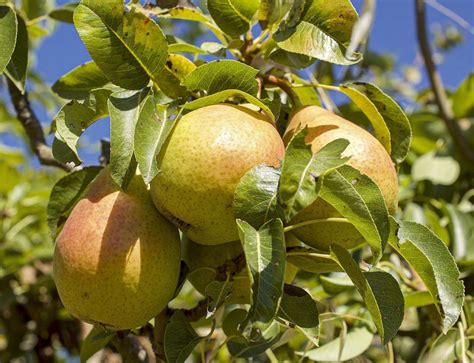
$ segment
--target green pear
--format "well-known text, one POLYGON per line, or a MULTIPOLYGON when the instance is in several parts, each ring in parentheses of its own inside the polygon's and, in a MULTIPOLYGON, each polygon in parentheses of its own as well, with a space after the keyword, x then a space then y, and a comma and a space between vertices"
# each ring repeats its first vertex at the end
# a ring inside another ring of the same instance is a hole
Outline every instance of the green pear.
MULTIPOLYGON (((182 246, 183 248, 183 259, 190 271, 187 277, 191 283, 200 293, 204 295, 206 286, 215 279, 216 273, 216 268, 223 265, 228 261, 234 259, 244 252, 240 240, 212 246, 208 246, 196 243, 184 237, 182 246)), ((245 268, 232 278, 233 284, 231 294, 227 302, 234 304, 250 304, 250 284, 247 269, 245 268)), ((285 279, 285 283, 291 283, 297 274, 298 268, 288 262, 286 266, 285 279)), ((287 237, 286 246, 299 246, 301 243, 294 238, 287 237)))
POLYGON ((54 254, 54 277, 61 301, 70 313, 80 319, 93 324, 99 324, 115 329, 128 329, 142 326, 164 309, 172 298, 177 285, 180 271, 180 243, 178 230, 156 211, 141 177, 135 175, 126 192, 122 191, 112 182, 108 169, 104 169, 92 184, 86 196, 75 206, 57 239, 54 254))
POLYGON ((158 210, 173 222, 191 239, 199 244, 212 245, 233 241, 239 239, 233 208, 234 191, 242 176, 256 165, 264 164, 278 167, 284 154, 283 142, 274 126, 260 113, 241 106, 226 104, 219 104, 201 108, 187 114, 179 120, 168 140, 158 156, 159 172, 151 183, 152 198, 158 210))
MULTIPOLYGON (((288 125, 284 138, 285 143, 289 142, 296 131, 307 126, 308 134, 305 139, 306 143, 311 145, 312 151, 316 152, 333 140, 343 138, 348 140, 349 144, 342 156, 352 156, 348 163, 370 177, 379 187, 384 197, 387 206, 390 213, 395 212, 397 204, 398 183, 396 170, 390 157, 380 142, 368 132, 357 125, 322 108, 315 106, 309 106, 296 111, 288 125)), ((328 222, 312 224, 293 230, 293 233, 305 243, 320 250, 327 251, 331 243, 336 243, 347 248, 353 248, 363 243, 364 239, 354 227, 347 223, 328 222)), ((323 219, 335 217, 341 217, 339 213, 331 206, 321 199, 317 200, 294 217, 290 224, 294 224, 317 219, 323 219)))

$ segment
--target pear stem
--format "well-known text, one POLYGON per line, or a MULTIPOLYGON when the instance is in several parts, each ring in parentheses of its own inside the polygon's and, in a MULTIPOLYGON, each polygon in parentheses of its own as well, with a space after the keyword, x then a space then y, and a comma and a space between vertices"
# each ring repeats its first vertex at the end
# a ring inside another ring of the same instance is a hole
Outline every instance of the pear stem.
POLYGON ((334 217, 332 218, 316 219, 303 222, 288 226, 283 229, 285 233, 293 230, 299 228, 309 225, 313 224, 322 223, 328 223, 326 222, 333 223, 350 223, 346 218, 334 217))

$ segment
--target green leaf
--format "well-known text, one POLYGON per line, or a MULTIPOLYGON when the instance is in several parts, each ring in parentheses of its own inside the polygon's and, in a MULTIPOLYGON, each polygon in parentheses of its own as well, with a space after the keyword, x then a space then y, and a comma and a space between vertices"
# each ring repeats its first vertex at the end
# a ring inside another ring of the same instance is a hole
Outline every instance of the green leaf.
POLYGON ((474 260, 474 218, 473 214, 464 212, 457 206, 450 204, 444 204, 442 209, 449 219, 448 227, 452 242, 450 248, 456 261, 470 261, 474 260))
POLYGON ((83 64, 64 75, 60 79, 56 81, 52 87, 52 90, 61 97, 67 99, 83 99, 87 97, 92 90, 103 87, 109 83, 110 81, 100 69, 94 61, 90 61, 83 64))
POLYGON ((339 337, 325 344, 318 348, 305 352, 298 352, 296 353, 315 361, 326 361, 330 362, 335 361, 346 361, 357 357, 366 351, 371 345, 373 339, 373 335, 366 327, 359 327, 352 330, 342 339, 339 337))
POLYGON ((186 97, 188 93, 185 87, 180 84, 184 79, 186 75, 193 71, 196 67, 193 62, 192 62, 183 56, 176 54, 170 54, 163 70, 162 70, 157 84, 161 91, 171 98, 186 97))
POLYGON ((241 62, 233 60, 217 60, 200 66, 187 75, 183 83, 190 92, 200 90, 204 90, 210 95, 224 90, 235 89, 245 92, 256 97, 258 90, 258 84, 256 77, 259 71, 252 67, 241 62))
POLYGON ((278 342, 281 336, 277 336, 269 340, 261 340, 256 342, 242 343, 233 339, 228 342, 227 345, 229 352, 233 357, 240 358, 249 358, 257 356, 263 353, 268 349, 278 342))
POLYGON ((242 337, 242 340, 246 340, 242 335, 241 331, 239 329, 240 324, 242 324, 245 320, 248 312, 244 309, 234 309, 228 313, 228 314, 224 319, 222 323, 222 329, 227 337, 242 337))
POLYGON ((174 313, 165 329, 164 344, 164 348, 167 362, 173 363, 178 362, 184 362, 194 349, 205 337, 198 336, 184 315, 183 312, 178 310, 174 313))
POLYGON ((352 29, 358 19, 358 16, 350 1, 346 0, 334 0, 329 2, 324 0, 315 0, 306 3, 301 16, 294 13, 273 37, 280 48, 290 52, 301 54, 336 64, 348 65, 356 63, 362 59, 361 55, 357 53, 350 59, 346 58, 345 54, 347 45, 350 40, 352 29))
POLYGON ((404 299, 405 303, 404 302, 405 310, 406 310, 413 307, 420 307, 424 306, 431 305, 434 303, 433 299, 431 295, 428 291, 413 291, 415 292, 411 292, 404 295, 404 299))
POLYGON ((74 11, 79 3, 75 2, 71 2, 73 3, 68 3, 56 8, 49 13, 49 16, 53 19, 64 22, 69 23, 73 23, 73 15, 74 11))
POLYGON ((208 0, 207 3, 208 9, 212 17, 219 27, 227 34, 235 38, 249 30, 252 19, 259 7, 259 1, 255 0, 208 0))
POLYGON ((89 185, 97 175, 101 169, 101 167, 91 166, 69 174, 58 180, 52 189, 47 208, 47 220, 50 233, 54 240, 56 235, 56 231, 62 217, 67 215, 68 213, 85 193, 89 185))
POLYGON ((0 73, 1 75, 9 63, 11 59, 16 46, 17 38, 17 17, 15 11, 11 7, 7 6, 0 5, 0 73))
POLYGON ((302 210, 313 203, 318 196, 321 184, 320 180, 326 174, 332 170, 346 163, 350 159, 341 157, 341 155, 348 145, 349 141, 342 139, 338 139, 329 143, 316 153, 312 153, 311 146, 305 142, 305 138, 308 132, 308 128, 304 128, 294 136, 288 145, 282 165, 281 180, 279 190, 280 201, 283 207, 286 221, 289 221, 302 210))
POLYGON ((241 179, 234 192, 234 200, 233 205, 235 217, 245 221, 255 228, 258 228, 270 219, 283 217, 281 208, 277 202, 277 194, 280 175, 280 170, 266 165, 259 165, 248 171, 241 179))
POLYGON ((47 14, 48 12, 52 10, 55 5, 55 0, 22 0, 21 3, 23 12, 24 12, 29 20, 34 19, 47 14))
POLYGON ((454 93, 452 97, 453 109, 454 113, 457 118, 463 118, 474 117, 474 72, 471 72, 464 80, 457 89, 454 93))
POLYGON ((313 328, 319 325, 319 315, 316 302, 312 299, 311 295, 301 288, 296 286, 285 284, 284 287, 284 293, 280 305, 278 316, 283 319, 286 320, 295 325, 304 328, 313 328))
POLYGON ((115 331, 108 331, 101 327, 95 326, 90 332, 84 340, 81 345, 80 358, 81 363, 85 363, 97 352, 101 349, 105 347, 112 339, 115 335, 115 331))
POLYGON ((218 307, 229 297, 232 292, 232 284, 228 281, 213 281, 207 285, 205 290, 205 294, 208 299, 207 313, 206 318, 207 319, 214 315, 218 307))
POLYGON ((205 50, 201 48, 191 44, 183 42, 177 42, 168 45, 168 49, 169 53, 182 53, 203 54, 207 54, 209 53, 205 50))
POLYGON ((403 320, 404 310, 404 298, 397 281, 388 273, 382 271, 362 272, 356 262, 346 250, 337 245, 331 245, 331 253, 353 282, 362 297, 371 316, 376 326, 383 343, 386 344, 395 336, 403 320))
POLYGON ((146 11, 158 17, 174 19, 198 22, 206 26, 210 30, 214 33, 214 34, 222 43, 227 44, 227 40, 225 35, 208 15, 202 13, 198 8, 184 7, 178 6, 180 7, 174 7, 167 9, 158 9, 160 8, 147 9, 146 11))
POLYGON ((441 334, 433 341, 428 350, 424 352, 419 359, 419 362, 437 362, 441 363, 464 362, 469 362, 470 358, 466 355, 463 357, 462 347, 469 347, 470 343, 467 337, 464 337, 464 343, 463 341, 463 337, 458 329, 451 329, 444 334, 441 334))
POLYGON ((258 230, 254 229, 251 225, 246 222, 241 220, 237 220, 239 232, 239 236, 242 243, 246 259, 252 291, 252 306, 248 316, 250 321, 267 323, 272 321, 278 310, 283 292, 284 279, 286 264, 286 248, 283 230, 283 225, 280 219, 273 219, 266 223, 258 230))
POLYGON ((258 13, 258 19, 260 23, 264 29, 271 26, 275 24, 278 25, 289 11, 291 9, 292 3, 291 1, 283 0, 260 0, 260 7, 258 13))
MULTIPOLYGON (((302 54, 295 53, 286 51, 280 48, 277 48, 269 54, 268 58, 273 61, 280 64, 293 68, 299 69, 303 69, 309 66, 317 60, 312 57, 302 54)), ((296 92, 297 88, 294 89, 296 92)))
POLYGON ((410 148, 411 140, 411 128, 409 120, 399 105, 379 88, 373 84, 361 82, 356 82, 345 84, 340 86, 340 90, 352 99, 355 104, 363 111, 370 121, 375 131, 375 135, 385 148, 395 163, 401 163, 406 157, 410 148))
POLYGON ((74 12, 74 22, 77 29, 92 58, 108 78, 114 83, 126 89, 139 89, 145 87, 151 79, 156 82, 165 64, 167 55, 167 45, 165 37, 157 24, 143 14, 135 11, 124 12, 124 5, 122 0, 111 0, 98 2, 94 0, 82 0, 74 12))
POLYGON ((108 101, 108 107, 110 115, 110 133, 111 137, 110 144, 110 168, 111 176, 115 183, 125 190, 135 174, 137 163, 134 156, 134 138, 137 121, 139 119, 142 108, 147 99, 150 90, 146 89, 142 91, 121 91, 112 94, 108 101))
POLYGON ((323 185, 320 191, 320 197, 332 206, 355 227, 368 243, 373 251, 374 259, 374 265, 381 257, 384 249, 387 243, 390 232, 389 218, 389 214, 382 194, 376 183, 370 179, 367 175, 361 173, 356 169, 347 165, 345 165, 324 176, 323 185))
POLYGON ((211 95, 199 98, 195 100, 184 105, 183 107, 188 110, 194 110, 206 106, 215 104, 220 103, 225 101, 231 97, 238 96, 255 105, 261 108, 271 121, 275 123, 275 117, 270 108, 265 104, 257 98, 247 93, 237 89, 229 89, 211 95))
POLYGON ((436 156, 434 151, 423 155, 416 159, 413 164, 411 174, 414 181, 428 180, 434 184, 445 185, 451 185, 456 182, 460 174, 461 169, 459 163, 453 158, 449 156, 436 156))
POLYGON ((28 65, 28 33, 27 29, 26 24, 22 17, 17 14, 17 39, 14 51, 5 71, 6 74, 19 90, 23 92, 26 91, 24 87, 25 83, 28 65))
POLYGON ((77 145, 79 138, 85 130, 88 127, 98 120, 108 115, 107 101, 110 91, 103 89, 92 91, 89 97, 82 104, 78 101, 74 100, 63 106, 57 115, 54 121, 56 126, 55 140, 56 144, 63 143, 62 147, 53 148, 53 154, 56 159, 62 162, 75 162, 80 161, 77 149, 77 145))
POLYGON ((292 264, 305 271, 316 273, 321 273, 338 272, 342 271, 341 267, 333 260, 331 256, 319 252, 315 250, 301 247, 291 249, 287 254, 287 261, 292 264))
POLYGON ((134 140, 134 151, 140 172, 147 184, 158 174, 158 166, 156 158, 169 135, 175 125, 176 119, 168 116, 168 111, 167 106, 161 106, 158 111, 154 98, 150 96, 144 102, 139 114, 136 126, 134 140))
POLYGON ((358 89, 357 85, 347 84, 338 87, 345 94, 362 110, 369 120, 374 129, 374 133, 379 142, 383 145, 386 151, 391 155, 391 134, 384 119, 374 103, 370 99, 365 93, 358 89))
MULTIPOLYGON (((435 235, 427 228, 419 224, 412 222, 400 222, 396 237, 392 235, 390 242, 391 246, 405 259, 418 274, 423 281, 432 296, 437 309, 441 316, 443 332, 447 332, 457 321, 461 312, 464 299, 464 287, 463 283, 459 278, 459 271, 455 262, 446 245, 435 235)), ((394 234, 397 227, 397 223, 392 217, 391 221, 392 227, 392 234, 394 234)))
POLYGON ((296 75, 292 74, 291 79, 293 84, 298 85, 298 87, 293 87, 293 91, 295 92, 298 97, 299 101, 302 106, 309 105, 315 105, 322 106, 320 101, 319 96, 315 88, 311 85, 304 85, 305 81, 301 78, 296 75))
POLYGON ((326 276, 322 275, 324 276, 320 276, 320 281, 323 288, 325 292, 332 295, 336 295, 341 293, 345 291, 351 290, 355 288, 355 286, 351 279, 346 275, 338 276, 340 275, 332 276, 326 276))

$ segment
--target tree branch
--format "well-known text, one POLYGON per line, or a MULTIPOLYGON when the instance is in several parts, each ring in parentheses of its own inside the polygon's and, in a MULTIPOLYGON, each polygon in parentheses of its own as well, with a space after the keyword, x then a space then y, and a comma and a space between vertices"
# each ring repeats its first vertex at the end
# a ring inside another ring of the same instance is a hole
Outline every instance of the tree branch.
POLYGON ((23 95, 10 80, 7 80, 10 97, 18 118, 24 129, 30 141, 30 148, 37 156, 42 165, 57 167, 69 172, 73 170, 74 166, 67 165, 59 162, 53 156, 51 148, 47 145, 42 127, 37 117, 32 109, 26 92, 23 95))
POLYGON ((280 78, 273 75, 269 75, 263 74, 260 76, 263 81, 264 84, 270 84, 278 87, 286 93, 294 107, 300 107, 301 105, 298 98, 297 94, 294 91, 289 83, 285 80, 280 78))
POLYGON ((425 64, 426 71, 430 81, 431 86, 441 117, 444 121, 449 132, 453 140, 454 145, 460 152, 470 163, 474 163, 474 151, 470 146, 461 129, 455 117, 452 109, 447 97, 440 75, 437 70, 431 54, 426 28, 426 20, 424 0, 415 0, 417 31, 418 41, 425 64))

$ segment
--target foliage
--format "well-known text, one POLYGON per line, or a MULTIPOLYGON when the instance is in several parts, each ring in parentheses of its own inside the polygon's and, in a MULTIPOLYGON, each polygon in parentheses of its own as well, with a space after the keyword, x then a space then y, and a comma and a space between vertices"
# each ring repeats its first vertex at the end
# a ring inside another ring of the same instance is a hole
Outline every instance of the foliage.
MULTIPOLYGON (((325 1, 319 0, 209 0, 206 6, 196 7, 188 1, 157 1, 161 6, 121 0, 86 0, 57 7, 53 1, 5 0, 0 1, 0 75, 9 86, 47 109, 59 110, 51 123, 52 154, 58 162, 75 167, 67 176, 35 165, 34 156, 0 143, 0 362, 19 358, 34 361, 86 360, 98 351, 108 354, 120 353, 125 362, 133 351, 127 343, 134 339, 160 358, 177 363, 189 358, 224 361, 239 358, 267 361, 343 361, 359 357, 381 363, 395 355, 397 361, 473 361, 474 294, 474 183, 472 166, 459 151, 437 107, 432 106, 433 90, 417 90, 413 80, 421 69, 405 68, 406 79, 394 83, 396 73, 387 57, 364 49, 365 36, 354 48, 354 34, 361 20, 350 0, 325 1), (52 241, 99 171, 101 166, 84 166, 80 156, 85 148, 81 137, 88 127, 105 118, 110 125, 110 150, 102 155, 102 164, 108 163, 113 181, 124 191, 138 170, 148 185, 160 172, 160 157, 180 116, 198 108, 222 102, 245 105, 262 113, 262 121, 274 124, 282 138, 289 118, 301 105, 322 105, 369 130, 384 148, 397 169, 400 186, 397 211, 391 216, 380 187, 370 177, 351 165, 346 151, 349 141, 340 137, 314 153, 306 141, 310 129, 299 130, 288 143, 280 168, 259 164, 243 175, 235 189, 233 207, 243 251, 240 256, 215 269, 215 278, 200 295, 186 279, 187 269, 183 263, 178 289, 168 308, 144 327, 118 333, 96 325, 86 338, 87 325, 71 317, 62 306, 52 278, 52 241), (38 44, 44 36, 54 31, 56 22, 74 24, 92 59, 62 76, 52 87, 46 86, 33 67, 38 44), (314 220, 292 225, 292 219, 320 198, 339 214, 329 222, 351 224, 366 243, 349 250, 334 243, 327 252, 301 244, 290 246, 291 230, 328 220, 314 220), (233 304, 228 299, 240 270, 250 282, 248 289, 249 303, 233 304), (285 271, 295 266, 300 269, 292 283, 285 283, 285 271), (200 34, 208 34, 213 42, 196 43, 200 34), (334 91, 343 96, 337 107, 331 97, 334 91), (404 110, 396 101, 412 105, 404 110)), ((474 148, 474 111, 473 73, 449 94, 454 113, 468 141, 474 148)), ((32 142, 28 124, 21 129, 8 98, 0 98, 0 134, 32 142)), ((442 52, 450 49, 462 40, 451 31, 445 39, 439 31, 435 40, 442 52)))

